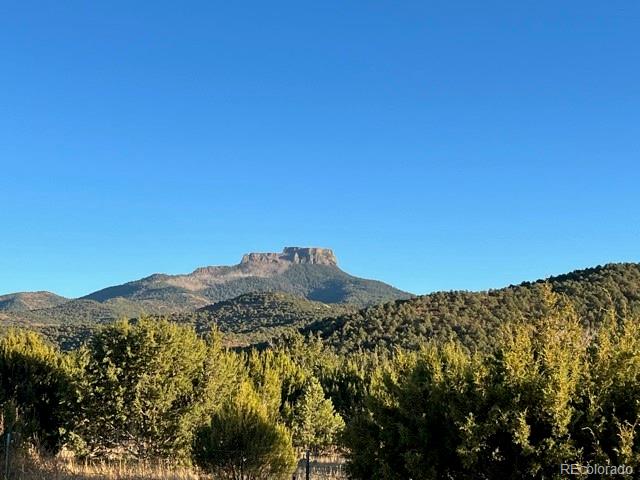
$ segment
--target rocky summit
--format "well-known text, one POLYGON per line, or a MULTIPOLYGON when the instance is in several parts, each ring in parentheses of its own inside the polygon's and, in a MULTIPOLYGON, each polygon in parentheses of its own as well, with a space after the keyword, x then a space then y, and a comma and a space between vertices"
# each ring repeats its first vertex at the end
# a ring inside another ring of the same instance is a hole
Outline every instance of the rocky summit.
POLYGON ((300 264, 323 265, 337 266, 337 259, 333 251, 327 248, 307 247, 285 247, 281 253, 249 253, 244 255, 240 264, 257 263, 285 263, 300 264))

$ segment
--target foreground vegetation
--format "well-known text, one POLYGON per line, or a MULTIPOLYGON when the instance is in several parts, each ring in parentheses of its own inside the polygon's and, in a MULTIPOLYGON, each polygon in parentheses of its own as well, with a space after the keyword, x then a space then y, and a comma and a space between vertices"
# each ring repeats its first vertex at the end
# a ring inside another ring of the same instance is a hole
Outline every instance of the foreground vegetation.
POLYGON ((141 465, 163 465, 171 475, 211 475, 215 478, 288 479, 302 453, 338 452, 348 459, 347 471, 353 479, 482 479, 561 478, 560 464, 625 465, 637 471, 640 466, 640 319, 622 303, 611 302, 595 322, 586 322, 575 304, 546 286, 538 286, 539 315, 529 318, 511 318, 495 329, 491 347, 475 349, 455 338, 425 340, 415 349, 360 351, 339 355, 316 338, 290 334, 263 351, 235 352, 225 349, 217 331, 202 339, 191 327, 151 318, 119 322, 103 327, 81 348, 63 353, 34 332, 11 330, 0 341, 0 401, 3 409, 2 426, 5 437, 11 431, 14 451, 24 452, 36 445, 45 453, 43 465, 59 465, 60 451, 72 456, 74 465, 124 465, 125 470, 141 465))
POLYGON ((33 451, 21 451, 13 454, 9 470, 11 478, 22 480, 150 480, 206 480, 208 476, 188 467, 159 462, 148 462, 140 461, 135 463, 98 461, 89 462, 72 458, 54 457, 47 455, 41 455, 33 451))
POLYGON ((417 479, 445 478, 478 479, 563 478, 559 470, 562 464, 625 465, 638 472, 640 456, 640 326, 636 317, 618 318, 611 312, 598 332, 591 335, 584 329, 572 307, 559 305, 554 301, 547 315, 535 324, 518 323, 506 326, 497 339, 497 346, 491 354, 470 353, 458 343, 430 344, 417 354, 399 353, 374 375, 364 411, 348 425, 345 441, 349 451, 351 473, 354 478, 417 479))
POLYGON ((135 322, 121 321, 105 327, 95 334, 85 347, 63 354, 34 332, 12 330, 0 340, 0 393, 3 406, 3 431, 19 441, 22 448, 34 444, 53 455, 64 448, 83 460, 103 459, 130 462, 161 460, 180 465, 195 464, 221 478, 288 478, 299 460, 295 449, 319 452, 334 445, 343 422, 312 371, 295 362, 282 349, 260 353, 236 354, 222 348, 220 336, 214 332, 206 339, 199 338, 193 329, 162 320, 143 318, 135 322))

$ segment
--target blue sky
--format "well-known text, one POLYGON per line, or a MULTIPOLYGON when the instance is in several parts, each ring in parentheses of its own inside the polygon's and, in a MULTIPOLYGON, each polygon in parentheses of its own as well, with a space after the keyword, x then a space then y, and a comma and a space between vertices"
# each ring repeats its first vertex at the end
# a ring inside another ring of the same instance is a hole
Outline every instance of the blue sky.
POLYGON ((342 1, 310 2, 79 2, 33 2, 3 1, 0 14, 0 293, 46 289, 71 297, 157 272, 180 273, 208 264, 234 264, 247 251, 278 251, 286 245, 334 247, 343 268, 356 275, 380 279, 417 294, 440 289, 486 289, 612 261, 640 261, 640 3, 633 1, 440 2, 342 1))

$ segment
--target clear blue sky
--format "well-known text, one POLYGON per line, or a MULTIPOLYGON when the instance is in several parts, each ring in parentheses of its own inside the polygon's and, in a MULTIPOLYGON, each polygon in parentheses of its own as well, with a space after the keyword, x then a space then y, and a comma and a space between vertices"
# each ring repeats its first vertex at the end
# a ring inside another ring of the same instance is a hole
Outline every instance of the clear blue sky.
POLYGON ((0 292, 46 289, 72 297, 156 272, 182 273, 206 264, 235 264, 246 251, 279 251, 285 244, 334 247, 343 268, 356 275, 380 279, 416 293, 445 289, 484 289, 613 261, 640 261, 640 3, 636 1, 434 2, 392 1, 258 2, 76 1, 34 2, 24 0, 1 2, 0 17, 0 292))

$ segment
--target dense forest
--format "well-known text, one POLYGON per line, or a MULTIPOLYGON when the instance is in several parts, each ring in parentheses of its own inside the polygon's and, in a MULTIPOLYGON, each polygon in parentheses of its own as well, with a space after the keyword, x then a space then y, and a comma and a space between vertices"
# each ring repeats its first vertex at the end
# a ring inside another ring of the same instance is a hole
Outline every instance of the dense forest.
POLYGON ((467 292, 463 291, 439 292, 406 300, 400 300, 363 309, 346 315, 319 320, 302 331, 320 334, 327 344, 342 352, 363 349, 385 348, 392 349, 397 346, 417 350, 428 338, 443 341, 458 339, 468 349, 486 349, 492 346, 496 334, 505 322, 518 321, 529 323, 542 317, 546 312, 542 291, 548 286, 563 299, 569 301, 576 307, 582 323, 588 329, 595 328, 602 321, 603 312, 612 307, 619 313, 626 311, 640 312, 640 264, 627 263, 623 264, 613 264, 582 270, 536 282, 529 282, 501 289, 484 292, 467 292))
POLYGON ((247 346, 267 343, 288 332, 300 330, 321 319, 350 313, 356 310, 355 306, 347 304, 333 304, 311 301, 301 297, 281 292, 263 292, 245 294, 238 297, 201 308, 193 312, 172 314, 168 319, 177 323, 193 325, 198 333, 203 334, 213 329, 218 329, 224 333, 225 343, 230 346, 247 346))
POLYGON ((11 438, 11 451, 41 464, 63 452, 85 462, 163 462, 188 468, 205 478, 254 479, 290 479, 301 456, 335 455, 346 459, 346 473, 352 479, 484 479, 563 478, 562 465, 597 466, 604 468, 595 478, 635 478, 640 462, 640 316, 638 310, 640 275, 639 265, 623 264, 594 268, 538 282, 482 293, 455 292, 434 294, 356 311, 334 311, 324 305, 283 294, 252 294, 200 310, 196 316, 166 318, 145 316, 92 327, 76 347, 63 350, 36 331, 10 328, 0 337, 0 400, 4 438, 11 438), (260 348, 230 348, 222 327, 233 336, 256 328, 260 348))

